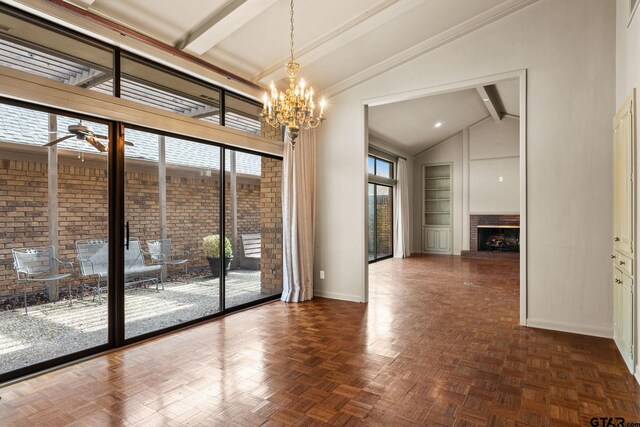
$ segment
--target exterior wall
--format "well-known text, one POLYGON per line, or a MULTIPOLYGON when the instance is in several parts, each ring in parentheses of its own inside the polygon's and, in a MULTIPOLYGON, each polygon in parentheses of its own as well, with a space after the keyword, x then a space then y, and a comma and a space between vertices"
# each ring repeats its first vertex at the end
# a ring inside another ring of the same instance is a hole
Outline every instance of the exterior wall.
MULTIPOLYGON (((0 276, 0 297, 13 295, 17 287, 11 248, 44 246, 48 245, 48 211, 47 164, 44 158, 26 161, 4 159, 0 161, 0 276)), ((106 238, 108 234, 107 179, 106 163, 90 162, 82 163, 68 159, 61 159, 58 178, 59 226, 59 259, 75 260, 75 241, 83 239, 106 238)), ((189 267, 204 267, 208 265, 200 246, 203 237, 208 234, 218 233, 219 211, 217 207, 219 182, 216 178, 195 177, 173 170, 167 170, 167 233, 175 248, 192 248, 189 267)), ((140 239, 144 249, 146 240, 159 238, 158 176, 149 168, 137 168, 130 166, 126 174, 125 214, 130 223, 130 235, 140 239)), ((260 218, 262 212, 261 189, 257 178, 251 182, 239 181, 238 186, 239 234, 262 232, 263 225, 260 218)), ((36 283, 28 291, 41 290, 43 285, 36 283)), ((275 174, 279 164, 274 164, 269 173, 275 174)), ((272 281, 272 286, 281 275, 281 268, 272 281)), ((18 289, 22 292, 22 283, 18 289)))
MULTIPOLYGON (((273 294, 282 292, 283 284, 283 264, 282 197, 282 161, 262 157, 262 172, 260 192, 260 202, 261 252, 261 291, 265 294, 273 294)), ((262 123, 262 135, 277 140, 282 140, 282 134, 280 129, 274 129, 262 123)))

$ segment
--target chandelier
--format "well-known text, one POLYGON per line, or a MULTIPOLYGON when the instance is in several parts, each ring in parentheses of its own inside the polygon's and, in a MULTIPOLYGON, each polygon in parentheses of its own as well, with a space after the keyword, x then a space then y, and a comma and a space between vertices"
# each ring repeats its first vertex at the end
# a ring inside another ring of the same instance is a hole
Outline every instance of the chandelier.
POLYGON ((299 83, 294 82, 300 68, 300 64, 295 62, 294 57, 294 1, 291 0, 291 7, 290 20, 291 24, 290 41, 290 60, 285 65, 285 71, 290 83, 288 88, 284 91, 278 91, 273 81, 270 84, 270 94, 266 90, 263 96, 263 108, 261 116, 265 122, 275 128, 285 125, 292 145, 294 145, 300 129, 310 129, 317 128, 324 119, 324 109, 326 105, 324 98, 320 101, 319 115, 315 115, 317 111, 314 100, 314 92, 312 87, 307 88, 304 79, 300 79, 299 83))

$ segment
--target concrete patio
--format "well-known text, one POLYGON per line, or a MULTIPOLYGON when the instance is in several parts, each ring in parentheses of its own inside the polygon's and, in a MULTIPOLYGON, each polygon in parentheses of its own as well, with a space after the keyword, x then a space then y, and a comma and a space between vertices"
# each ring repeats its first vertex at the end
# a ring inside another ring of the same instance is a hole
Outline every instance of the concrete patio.
MULTIPOLYGON (((67 301, 30 306, 28 315, 24 315, 24 309, 18 308, 14 311, 0 311, 0 374, 54 358, 104 344, 107 340, 107 308, 106 299, 101 303, 86 295, 84 299, 73 299, 72 305, 67 301)), ((130 288, 125 291, 125 336, 129 338, 214 314, 219 311, 219 279, 208 276, 198 278, 180 279, 166 282, 164 291, 156 292, 155 286, 147 288, 130 288)), ((233 307, 268 296, 261 293, 260 271, 237 270, 230 271, 226 279, 226 308, 233 307)))

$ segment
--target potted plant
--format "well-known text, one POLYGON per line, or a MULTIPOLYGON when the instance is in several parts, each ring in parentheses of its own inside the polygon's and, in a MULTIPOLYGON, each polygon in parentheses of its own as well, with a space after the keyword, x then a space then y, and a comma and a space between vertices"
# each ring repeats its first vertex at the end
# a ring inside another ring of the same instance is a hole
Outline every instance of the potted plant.
MULTIPOLYGON (((210 235, 203 238, 203 248, 211 269, 212 275, 215 277, 220 277, 220 237, 217 233, 213 235, 210 235)), ((232 259, 232 247, 229 239, 225 237, 224 248, 224 274, 227 275, 229 270, 232 259)))

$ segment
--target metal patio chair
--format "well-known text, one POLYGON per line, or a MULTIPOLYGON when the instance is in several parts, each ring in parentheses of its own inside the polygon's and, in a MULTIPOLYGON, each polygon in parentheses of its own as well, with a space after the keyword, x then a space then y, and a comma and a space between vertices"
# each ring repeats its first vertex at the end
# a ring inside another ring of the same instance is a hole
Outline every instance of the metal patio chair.
POLYGON ((185 273, 187 273, 187 264, 189 260, 190 251, 186 250, 177 250, 172 247, 171 239, 159 239, 157 240, 151 240, 147 241, 148 251, 150 258, 155 264, 166 265, 184 265, 185 273))
MULTIPOLYGON (((70 268, 74 273, 74 266, 73 262, 60 260, 55 255, 55 250, 52 245, 47 247, 43 247, 12 249, 17 281, 23 283, 23 291, 25 314, 28 314, 27 297, 27 284, 40 282, 45 283, 57 281, 71 277, 71 273, 62 273, 56 272, 56 266, 65 266, 70 268)), ((69 292, 69 299, 71 305, 71 280, 68 284, 69 292)))

